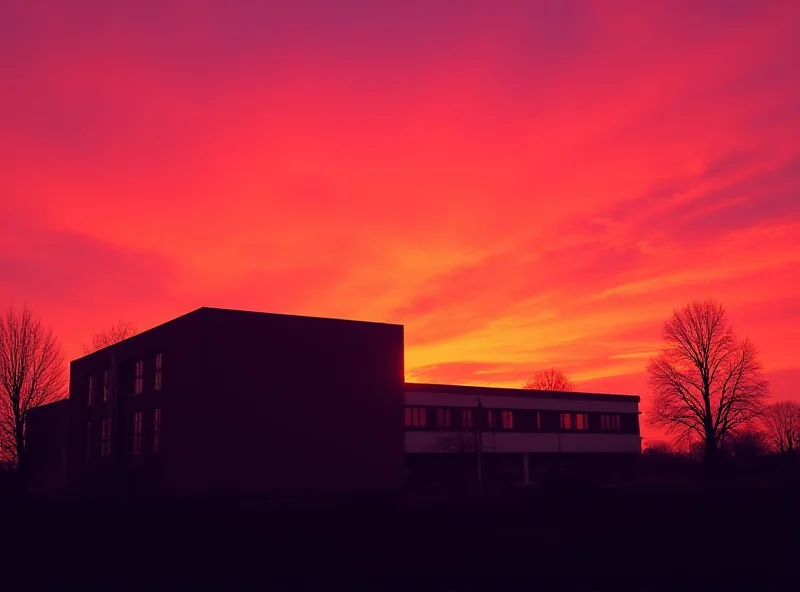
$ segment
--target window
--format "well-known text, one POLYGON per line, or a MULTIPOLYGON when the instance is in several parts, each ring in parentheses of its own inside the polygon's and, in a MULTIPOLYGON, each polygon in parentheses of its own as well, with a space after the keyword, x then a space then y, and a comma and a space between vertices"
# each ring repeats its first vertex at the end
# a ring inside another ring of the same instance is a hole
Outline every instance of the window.
POLYGON ((91 405, 93 402, 94 382, 92 374, 88 378, 87 401, 87 405, 91 405))
POLYGON ((442 428, 447 428, 451 427, 451 409, 437 409, 437 427, 442 428))
POLYGON ((514 425, 514 420, 513 411, 502 411, 502 417, 501 415, 502 424, 503 429, 513 429, 514 425))
POLYGON ((133 447, 133 454, 141 454, 142 442, 142 412, 136 412, 134 415, 133 447))
POLYGON ((467 429, 473 429, 473 413, 471 409, 461 409, 461 424, 462 428, 467 429))
POLYGON ((488 429, 493 429, 494 427, 494 412, 491 410, 487 410, 487 425, 488 429))
POLYGON ((106 370, 104 373, 103 396, 103 401, 106 402, 109 400, 109 394, 110 374, 110 370, 106 370))
POLYGON ((162 384, 162 377, 163 357, 163 353, 157 353, 155 360, 155 375, 154 390, 161 390, 162 384))
POLYGON ((621 427, 620 420, 620 415, 616 414, 601 414, 601 431, 620 431, 621 427))
POLYGON ((540 430, 541 428, 541 416, 540 412, 537 411, 536 414, 536 426, 537 430, 540 430))
POLYGON ((104 418, 102 421, 101 446, 101 456, 106 457, 110 456, 111 444, 111 418, 104 418))
POLYGON ((573 430, 585 431, 589 429, 589 425, 588 414, 584 413, 561 413, 561 430, 573 430))
POLYGON ((91 458, 92 449, 91 444, 91 422, 87 422, 87 459, 91 458))
POLYGON ((143 390, 143 385, 144 363, 141 359, 135 363, 135 377, 134 394, 141 394, 143 390))
POLYGON ((160 435, 161 427, 160 429, 161 421, 161 409, 155 409, 154 414, 154 452, 158 452, 160 449, 160 435))
POLYGON ((425 427, 427 422, 427 414, 425 408, 417 407, 409 407, 405 409, 405 427, 425 427))

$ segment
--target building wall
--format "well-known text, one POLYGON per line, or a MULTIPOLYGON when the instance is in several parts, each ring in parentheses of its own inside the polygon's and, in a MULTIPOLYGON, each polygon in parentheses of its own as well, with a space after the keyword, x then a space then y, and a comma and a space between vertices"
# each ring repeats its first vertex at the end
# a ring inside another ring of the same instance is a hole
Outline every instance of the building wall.
POLYGON ((99 496, 157 494, 169 490, 172 474, 191 460, 181 456, 180 442, 184 440, 185 423, 180 421, 179 394, 196 390, 199 381, 196 371, 197 356, 202 352, 202 345, 190 315, 185 315, 119 343, 74 361, 70 365, 70 423, 68 453, 71 486, 78 491, 99 496), (133 451, 135 413, 142 413, 141 448, 139 455, 133 451), (110 421, 109 455, 103 455, 102 435, 103 420, 110 421), (155 390, 156 355, 162 354, 162 389, 155 390), (160 447, 155 451, 155 410, 161 412, 160 447), (141 393, 135 393, 137 360, 143 363, 141 393), (109 371, 109 397, 104 401, 104 374, 109 371), (93 401, 88 403, 88 377, 93 376, 93 401))
POLYGON ((206 434, 196 434, 196 439, 206 442, 202 460, 212 480, 207 483, 210 492, 320 491, 401 487, 404 469, 403 438, 403 326, 208 309, 204 318, 204 329, 211 335, 206 352, 205 367, 214 369, 204 379, 205 397, 195 409, 194 426, 206 425, 206 434))
POLYGON ((61 400, 29 410, 26 421, 26 457, 28 465, 27 484, 34 492, 60 492, 66 487, 67 463, 65 443, 68 431, 68 400, 61 400))
POLYGON ((408 384, 405 389, 406 423, 410 419, 408 409, 425 412, 425 425, 406 425, 405 450, 410 454, 461 452, 467 449, 475 450, 476 429, 481 429, 482 450, 487 452, 508 453, 514 452, 549 453, 641 453, 638 396, 604 395, 585 393, 562 393, 481 387, 408 384), (473 426, 464 426, 461 422, 461 412, 471 413, 473 426), (449 413, 450 425, 439 425, 439 415, 443 410, 449 413), (567 428, 561 425, 561 414, 571 414, 571 427, 567 428), (576 414, 581 414, 589 421, 578 429, 576 422, 576 414), (508 410, 511 416, 511 425, 504 425, 502 414, 508 410), (615 425, 604 425, 603 421, 614 417, 615 425), (493 414, 493 425, 488 422, 488 413, 493 414))
MULTIPOLYGON (((582 394, 578 393, 563 393, 570 396, 556 396, 552 393, 544 392, 538 393, 534 391, 527 395, 520 394, 516 396, 508 394, 494 395, 469 395, 463 390, 453 393, 407 390, 405 397, 406 405, 454 407, 476 407, 478 398, 484 408, 495 408, 547 410, 598 413, 639 413, 639 398, 634 396, 582 394)), ((505 393, 514 392, 510 389, 497 389, 505 393)), ((485 392, 490 389, 483 388, 479 392, 485 392)), ((525 393, 520 388, 519 393, 525 393)))
MULTIPOLYGON (((557 433, 512 433, 482 432, 482 450, 486 453, 609 453, 638 454, 641 450, 641 437, 636 434, 557 433)), ((405 435, 405 451, 410 454, 429 453, 455 453, 469 451, 474 451, 475 434, 466 432, 440 431, 407 431, 405 435)))
POLYGON ((479 483, 497 485, 527 485, 539 479, 549 479, 566 473, 604 482, 630 477, 641 450, 638 403, 636 396, 540 391, 447 385, 410 384, 406 384, 405 437, 407 481, 410 486, 447 484, 460 488, 475 486, 479 483), (563 422, 568 415, 571 423, 563 422))

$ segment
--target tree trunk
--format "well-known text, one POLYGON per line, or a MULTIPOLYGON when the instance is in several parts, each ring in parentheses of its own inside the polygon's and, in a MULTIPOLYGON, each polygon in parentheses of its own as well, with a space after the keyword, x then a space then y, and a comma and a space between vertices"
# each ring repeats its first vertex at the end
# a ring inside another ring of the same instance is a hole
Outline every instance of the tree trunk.
POLYGON ((15 437, 17 457, 17 475, 20 494, 24 494, 26 490, 27 480, 27 457, 25 449, 24 428, 24 421, 18 418, 15 422, 15 437))
POLYGON ((704 466, 707 490, 712 497, 716 494, 719 478, 719 472, 720 468, 719 463, 719 450, 713 435, 706 435, 704 466))

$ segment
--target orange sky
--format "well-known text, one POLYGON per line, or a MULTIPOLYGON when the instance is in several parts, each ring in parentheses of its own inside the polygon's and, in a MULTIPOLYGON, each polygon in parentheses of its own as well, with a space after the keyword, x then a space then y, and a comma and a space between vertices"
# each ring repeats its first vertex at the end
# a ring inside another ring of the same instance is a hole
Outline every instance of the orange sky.
POLYGON ((800 3, 723 1, 467 2, 342 0, 258 3, 142 0, 124 8, 96 0, 54 4, 19 0, 0 6, 0 131, 0 306, 27 301, 60 336, 70 359, 92 332, 125 317, 144 329, 203 305, 396 322, 406 325, 408 378, 412 380, 518 386, 533 369, 554 365, 567 371, 583 390, 638 393, 647 400, 644 362, 658 347, 660 325, 674 307, 694 298, 714 297, 727 304, 735 329, 758 344, 777 398, 799 398, 800 278, 800 3))

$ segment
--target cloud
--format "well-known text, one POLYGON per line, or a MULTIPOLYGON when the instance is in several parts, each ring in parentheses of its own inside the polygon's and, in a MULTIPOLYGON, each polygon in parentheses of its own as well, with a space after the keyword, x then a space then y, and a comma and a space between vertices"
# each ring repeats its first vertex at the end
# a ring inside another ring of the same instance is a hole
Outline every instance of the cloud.
POLYGON ((2 247, 3 288, 8 299, 12 289, 19 294, 29 294, 66 308, 80 309, 86 312, 111 302, 119 306, 137 306, 146 301, 156 301, 169 295, 174 270, 168 260, 156 253, 129 250, 68 230, 43 227, 33 224, 0 225, 0 232, 3 236, 2 247))

